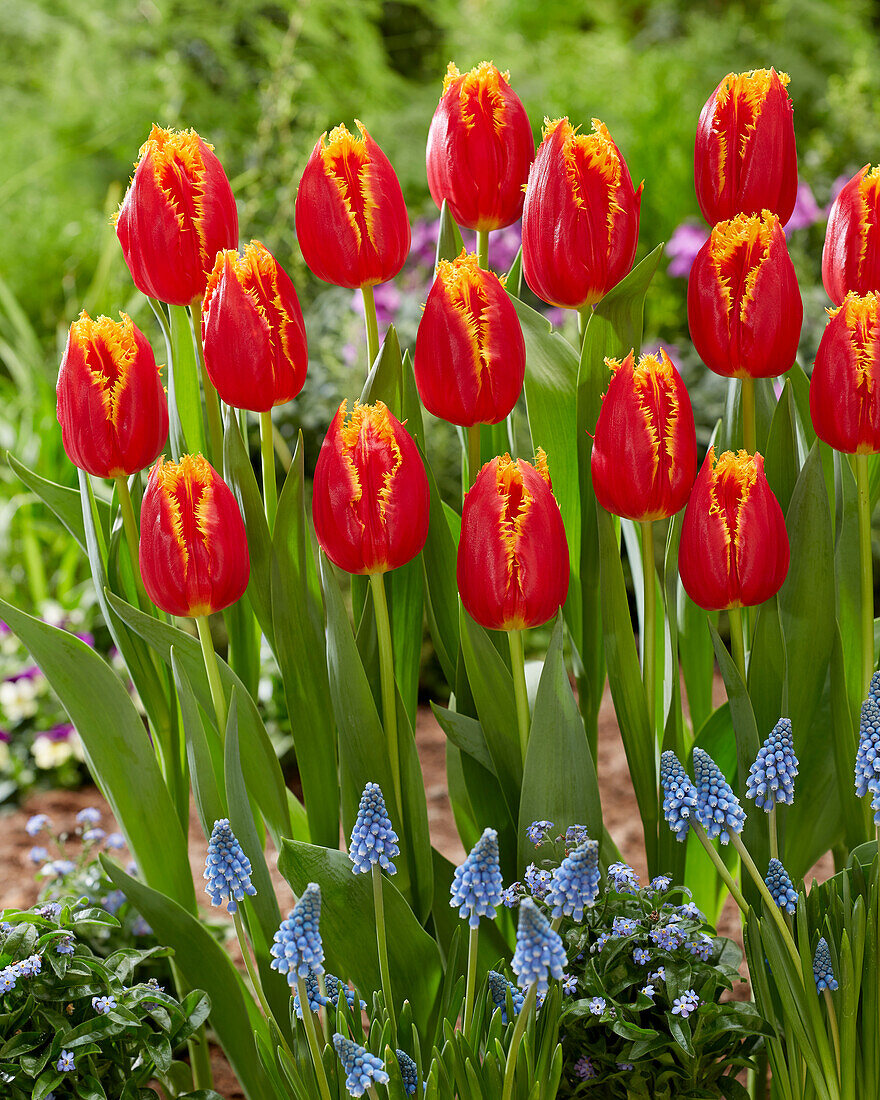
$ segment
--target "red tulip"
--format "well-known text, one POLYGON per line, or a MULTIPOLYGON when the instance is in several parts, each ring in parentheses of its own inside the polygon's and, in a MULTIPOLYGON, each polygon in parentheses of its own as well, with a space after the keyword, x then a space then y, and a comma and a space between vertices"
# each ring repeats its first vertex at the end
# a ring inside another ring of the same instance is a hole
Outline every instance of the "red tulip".
POLYGON ((511 412, 522 390, 525 366, 525 343, 513 303, 496 275, 480 268, 477 257, 463 252, 455 261, 440 261, 417 333, 414 363, 415 380, 423 403, 432 414, 457 425, 469 427, 479 423, 498 423, 511 412))
POLYGON ((664 350, 660 348, 659 355, 642 355, 636 367, 633 351, 622 361, 605 360, 613 373, 596 425, 591 462, 593 486, 597 500, 609 512, 638 521, 654 520, 675 515, 686 503, 696 475, 697 463, 695 424, 687 390, 674 365, 664 350))
POLYGON ((680 541, 678 565, 683 587, 692 600, 708 611, 761 604, 776 594, 785 580, 789 564, 789 544, 782 511, 766 479, 762 455, 726 451, 716 461, 714 448, 710 448, 693 488, 685 514, 680 541))
POLYGON ((850 292, 840 307, 829 311, 830 317, 819 346, 810 382, 810 407, 813 424, 819 437, 835 449, 847 453, 880 454, 880 301, 880 294, 869 293, 862 298, 850 292))
POLYGON ((197 617, 209 615, 235 603, 244 593, 249 582, 250 567, 246 532, 239 508, 230 489, 205 458, 197 454, 182 456, 178 463, 160 460, 151 471, 141 507, 140 570, 147 593, 155 605, 172 615, 197 617))
POLYGON ((766 209, 776 214, 784 226, 788 222, 795 205, 797 190, 797 165, 792 104, 786 89, 790 77, 771 69, 761 69, 739 74, 730 73, 723 79, 704 106, 698 123, 695 148, 695 180, 698 203, 709 224, 731 219, 740 213, 759 214, 766 209))
POLYGON ((459 225, 472 230, 490 231, 512 224, 522 215, 523 191, 535 150, 531 127, 523 104, 509 85, 509 73, 502 73, 490 62, 483 62, 463 76, 451 61, 443 84, 443 93, 433 117, 428 137, 426 162, 429 190, 438 207, 446 200, 453 218, 459 225))
POLYGON ((850 291, 860 295, 880 291, 880 166, 873 168, 866 164, 842 189, 833 203, 829 216, 822 261, 822 276, 826 291, 834 303, 839 306, 850 291))
POLYGON ((57 381, 57 417, 62 429, 64 451, 75 465, 95 476, 108 478, 129 475, 147 467, 160 453, 166 441, 169 423, 166 398, 151 346, 142 333, 126 314, 120 312, 121 322, 115 322, 104 315, 93 321, 84 310, 71 326, 57 381))
POLYGON ((301 309, 291 280, 269 251, 259 241, 252 241, 241 254, 233 250, 225 250, 218 255, 210 277, 202 307, 202 333, 206 369, 221 398, 231 406, 262 412, 293 399, 301 390, 305 380, 308 362, 306 334, 301 309))
POLYGON ((579 134, 565 118, 545 124, 543 138, 530 171, 523 212, 522 274, 535 294, 551 304, 575 309, 598 301, 629 272, 634 260, 638 239, 642 184, 634 191, 628 167, 604 124, 594 118, 592 134, 579 134))
POLYGON ((343 570, 353 574, 383 573, 404 565, 422 550, 427 536, 429 513, 429 489, 424 467, 416 445, 403 426, 380 400, 371 406, 356 403, 350 417, 346 418, 346 401, 342 402, 326 434, 315 469, 313 496, 313 518, 317 540, 328 558, 343 570))
POLYGON ((523 460, 513 461, 508 454, 493 459, 482 468, 465 498, 457 561, 457 580, 462 603, 473 619, 487 629, 517 630, 540 625, 553 616, 566 599, 569 585, 569 552, 563 523, 551 486, 545 453, 539 449, 534 466, 523 460))
POLYGON ((314 148, 302 176, 295 204, 296 232, 305 261, 314 274, 327 282, 352 289, 388 281, 400 271, 408 255, 411 237, 407 212, 399 182, 388 159, 359 121, 355 120, 361 138, 352 136, 344 125, 337 126, 329 135, 323 134, 314 148))
POLYGON ((713 372, 726 377, 770 378, 786 372, 795 361, 803 318, 803 307, 795 271, 787 250, 784 232, 777 217, 765 209, 759 216, 742 214, 716 225, 694 261, 688 282, 688 320, 692 340, 701 359, 713 372))
POLYGON ((141 148, 134 175, 116 219, 116 232, 135 285, 146 295, 175 305, 187 305, 203 295, 218 250, 236 247, 238 240, 238 219, 233 194, 221 164, 208 144, 193 130, 171 131, 153 125, 149 138, 141 148))

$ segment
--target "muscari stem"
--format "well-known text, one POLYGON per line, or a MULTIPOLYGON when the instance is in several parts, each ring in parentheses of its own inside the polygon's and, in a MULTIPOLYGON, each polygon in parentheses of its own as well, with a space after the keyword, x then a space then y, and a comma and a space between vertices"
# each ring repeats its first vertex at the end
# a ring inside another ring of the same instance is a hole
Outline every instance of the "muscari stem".
POLYGON ((191 304, 188 310, 192 337, 203 385, 212 461, 215 468, 222 473, 223 463, 223 429, 218 394, 207 372, 205 364, 201 334, 200 319, 196 319, 195 306, 191 304))
POLYGON ((226 702, 221 680, 209 624, 207 616, 199 616, 195 618, 200 641, 219 732, 221 739, 225 738, 227 714, 226 702))
POLYGON ((838 1084, 840 1083, 841 1067, 841 1056, 839 1031, 836 1013, 831 995, 831 991, 826 988, 823 992, 830 1023, 838 1077, 838 1084))
POLYGON ((301 1006, 303 1022, 321 1095, 322 1100, 331 1100, 329 1087, 324 1069, 315 1029, 313 1015, 309 1005, 308 997, 304 978, 297 974, 296 984, 301 1006))
POLYGON ((465 999, 462 1026, 463 1031, 467 1034, 472 1019, 476 977, 479 930, 479 925, 469 928, 468 958, 465 999))
POLYGON ((477 230, 477 254, 479 267, 488 271, 488 260, 489 230, 477 230))
POLYGON ((743 377, 741 381, 741 398, 744 448, 749 454, 754 455, 757 447, 756 435, 755 395, 754 380, 750 377, 743 377))
POLYGON ((874 605, 870 491, 867 455, 858 453, 855 457, 856 476, 858 495, 858 518, 861 574, 862 636, 862 674, 863 678, 861 698, 867 694, 874 667, 874 605))
POLYGON ((533 982, 529 987, 523 1006, 518 1016, 508 1053, 505 1067, 502 1100, 510 1100, 513 1088, 518 1050, 521 1043, 529 1016, 536 1002, 537 990, 537 982, 533 982))
POLYGON ((523 642, 522 631, 513 629, 507 631, 509 641, 512 673, 513 677, 517 719, 522 758, 524 763, 527 750, 530 726, 530 715, 525 676, 523 642))
POLYGON ((782 912, 770 893, 751 856, 743 843, 739 833, 730 833, 731 842, 738 853, 742 864, 751 876, 762 896, 766 910, 775 922, 786 946, 799 973, 801 965, 800 956, 782 912))
POLYGON ((770 852, 771 858, 779 859, 778 850, 777 814, 775 801, 768 815, 769 832, 770 852))
POLYGON ((277 486, 275 470, 275 456, 271 410, 260 412, 260 437, 264 501, 268 527, 271 535, 273 529, 277 507, 277 486))
POLYGON ((123 474, 115 478, 125 537, 128 547, 138 600, 142 610, 148 610, 151 605, 144 587, 139 565, 139 534, 132 501, 128 485, 127 479, 123 474))
POLYGON ((738 885, 709 839, 702 825, 693 818, 691 818, 690 824, 693 831, 704 848, 722 880, 725 884, 744 915, 746 915, 749 907, 738 885))
POLYGON ((655 559, 653 533, 653 524, 650 520, 640 522, 642 537, 642 558, 644 594, 643 606, 642 671, 649 718, 652 731, 655 727, 656 715, 656 598, 655 559))
POLYGON ((742 612, 742 607, 730 607, 728 611, 730 634, 731 652, 743 681, 743 685, 747 684, 746 664, 745 655, 742 612))
POLYGON ((472 486, 480 469, 481 447, 480 431, 481 427, 480 423, 467 427, 468 486, 472 486))
POLYGON ((237 908, 233 915, 234 926, 248 975, 256 997, 267 1021, 274 1017, 265 997, 260 980, 253 963, 240 911, 237 908))
POLYGON ((397 728, 396 696, 391 629, 384 583, 384 573, 374 573, 369 575, 373 599, 379 649, 381 689, 385 732, 391 766, 394 789, 398 812, 402 815, 403 808, 397 728))
POLYGON ((379 351, 378 325, 373 286, 364 284, 361 289, 364 305, 368 360, 367 374, 371 370, 379 351))
POLYGON ((384 910, 383 886, 381 869, 378 863, 373 863, 371 870, 374 903, 376 922, 377 944, 381 982, 393 1042, 396 1048, 397 1040, 396 1017, 392 991, 387 950, 387 943, 384 910))

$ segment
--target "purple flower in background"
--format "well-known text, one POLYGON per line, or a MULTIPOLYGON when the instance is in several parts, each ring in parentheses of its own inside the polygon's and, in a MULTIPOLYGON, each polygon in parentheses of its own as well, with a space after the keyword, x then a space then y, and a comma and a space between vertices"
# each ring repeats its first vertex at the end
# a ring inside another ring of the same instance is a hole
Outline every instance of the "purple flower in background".
POLYGON ((93 634, 89 632, 74 632, 74 636, 82 641, 90 647, 94 648, 95 640, 93 634))
POLYGON ((95 826, 99 824, 101 820, 101 813, 96 807, 85 807, 77 813, 76 818, 77 823, 81 825, 95 826))
POLYGON ((433 269, 439 232, 439 218, 435 219, 417 219, 412 226, 411 247, 408 262, 421 266, 429 267, 433 269))
POLYGON ((74 732, 74 726, 69 723, 64 723, 55 726, 46 731, 42 731, 40 735, 56 742, 67 741, 74 732))
POLYGON ((574 1071, 578 1078, 585 1080, 595 1078, 597 1074, 589 1058, 585 1056, 577 1061, 574 1066, 574 1071))
POLYGON ((117 850, 125 847, 125 840, 122 834, 117 832, 113 832, 106 837, 106 848, 117 850))
POLYGON ((827 216, 832 205, 842 189, 851 179, 851 175, 843 174, 835 178, 830 187, 829 200, 828 204, 823 213, 827 216))
POLYGON ((792 231, 809 227, 824 217, 824 213, 818 204, 811 188, 806 182, 799 182, 794 209, 790 219, 784 228, 785 236, 789 237, 792 231))
POLYGON ((671 259, 667 269, 669 276, 687 278, 695 258, 700 249, 709 237, 709 231, 703 226, 689 222, 685 222, 677 226, 666 245, 666 254, 671 259))
POLYGON ((7 743, 11 741, 11 735, 6 731, 0 729, 0 742, 7 743))
POLYGON ((16 682, 24 680, 29 681, 33 681, 42 675, 41 671, 38 666, 33 665, 5 677, 6 682, 16 682))
POLYGON ((31 862, 35 864, 41 864, 48 860, 49 856, 48 850, 44 847, 40 846, 35 846, 30 849, 28 857, 31 862))
POLYGON ((51 821, 47 814, 41 814, 34 815, 28 820, 25 826, 25 830, 28 836, 33 837, 39 834, 42 830, 51 826, 51 821))

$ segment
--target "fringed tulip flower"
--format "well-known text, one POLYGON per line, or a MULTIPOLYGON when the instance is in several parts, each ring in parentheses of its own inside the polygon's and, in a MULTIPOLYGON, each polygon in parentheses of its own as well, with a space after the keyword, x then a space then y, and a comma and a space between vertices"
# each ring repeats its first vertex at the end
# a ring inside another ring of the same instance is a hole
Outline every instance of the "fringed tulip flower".
POLYGON ((409 252, 411 233, 407 212, 399 182, 388 159, 360 122, 355 120, 361 137, 355 137, 342 124, 321 136, 308 161, 301 180, 295 204, 296 232, 305 262, 316 276, 335 285, 355 289, 388 281, 401 270, 409 252))
POLYGON ((119 323, 102 316, 93 321, 84 310, 71 326, 57 381, 57 417, 62 429, 63 446, 69 458, 76 466, 97 477, 114 478, 129 475, 147 467, 160 453, 166 441, 169 423, 166 398, 151 346, 142 333, 126 314, 121 314, 119 323))
POLYGON ((789 563, 789 544, 782 511, 766 479, 761 454, 725 452, 717 459, 711 447, 696 481, 685 513, 679 550, 679 570, 685 592, 706 611, 759 605, 777 593, 787 575, 789 563))
POLYGON ((250 567, 246 532, 239 508, 230 489, 205 458, 197 454, 182 456, 179 462, 160 460, 151 470, 141 509, 140 569, 147 594, 158 607, 172 615, 200 617, 219 611, 236 602, 243 594, 249 581, 250 567))
POLYGON ((851 292, 862 295, 872 292, 880 292, 880 166, 872 168, 866 164, 841 190, 833 204, 829 215, 822 261, 822 277, 826 291, 835 305, 841 305, 846 295, 851 292))
POLYGON ((835 449, 850 454, 880 454, 880 309, 880 294, 869 293, 862 298, 850 292, 840 307, 829 311, 830 318, 819 345, 810 382, 810 410, 814 428, 821 439, 835 449))
POLYGON ((314 472, 313 515, 316 536, 323 551, 340 568, 352 574, 378 574, 403 566, 421 551, 427 536, 429 512, 429 489, 425 470, 416 445, 403 426, 381 401, 369 406, 356 403, 349 417, 346 413, 347 403, 343 400, 326 434, 314 472))
POLYGON ((202 296, 218 250, 238 246, 238 220, 235 202, 227 177, 212 148, 192 130, 180 131, 166 130, 154 125, 146 143, 142 146, 132 181, 116 218, 116 232, 135 285, 142 293, 170 304, 188 305, 202 296))
POLYGON ((463 253, 454 261, 440 261, 418 330, 414 363, 415 380, 423 403, 432 414, 457 425, 469 427, 479 423, 498 423, 511 412, 522 390, 525 367, 525 343, 515 309, 501 282, 494 273, 481 269, 476 256, 463 253))
POLYGON ((243 251, 225 250, 219 253, 209 279, 202 307, 202 333, 206 369, 221 398, 234 407, 263 412, 292 399, 300 392, 305 380, 308 362, 306 334, 300 305, 292 281, 269 251, 259 241, 252 241, 243 251))
POLYGON ((534 466, 523 460, 513 461, 509 455, 494 458, 483 467, 465 498, 457 562, 457 580, 463 606, 475 621, 486 628, 510 631, 540 625, 553 616, 566 599, 569 583, 569 553, 562 519, 551 489, 546 457, 540 449, 534 466))
POLYGON ((787 371, 795 361, 803 318, 803 306, 794 267, 788 253, 785 236, 778 218, 767 210, 758 215, 741 214, 715 225, 707 242, 701 248, 691 269, 688 287, 688 319, 691 336, 700 359, 715 373, 727 377, 771 378, 787 371))
POLYGON ((521 216, 524 198, 523 191, 535 150, 531 127, 523 104, 509 85, 509 73, 502 73, 490 62, 484 61, 463 76, 453 63, 449 64, 440 101, 434 114, 428 136, 426 161, 429 190, 439 208, 446 199, 452 217, 460 226, 477 231, 495 230, 511 224, 521 216))
POLYGON ((545 124, 543 140, 530 171, 523 212, 523 237, 522 270, 527 283, 537 296, 554 305, 577 309, 598 301, 629 272, 636 254, 642 186, 634 190, 628 167, 604 124, 594 118, 592 134, 581 134, 564 118, 545 124))
POLYGON ((597 500, 607 511, 633 520, 646 521, 669 517, 686 505, 697 471, 696 433, 692 409, 686 388, 674 365, 664 350, 660 349, 658 355, 643 355, 636 366, 633 351, 622 361, 606 360, 613 374, 598 417, 592 451, 592 481, 597 500))
POLYGON ((794 210, 797 192, 797 165, 792 104, 786 89, 790 77, 773 69, 761 69, 739 74, 730 73, 721 82, 705 104, 698 123, 695 150, 695 181, 698 203, 709 224, 732 219, 739 213, 757 214, 766 209, 776 214, 784 226, 794 210))

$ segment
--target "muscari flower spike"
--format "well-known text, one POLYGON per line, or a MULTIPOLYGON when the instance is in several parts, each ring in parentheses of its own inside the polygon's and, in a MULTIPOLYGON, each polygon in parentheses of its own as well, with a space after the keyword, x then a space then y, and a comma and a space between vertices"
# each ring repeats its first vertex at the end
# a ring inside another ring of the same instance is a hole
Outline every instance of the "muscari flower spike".
POLYGON ((251 865, 230 827, 228 819, 215 820, 208 846, 205 870, 203 876, 206 881, 206 891, 209 895, 213 906, 220 906, 224 899, 228 899, 227 912, 234 913, 238 910, 237 902, 242 900, 246 894, 252 897, 257 892, 251 882, 251 865))
POLYGON ((400 854, 397 835, 388 816, 382 791, 377 783, 368 782, 361 797, 356 821, 352 832, 349 850, 349 856, 356 874, 369 872, 376 863, 390 875, 396 874, 396 867, 391 860, 400 854))
POLYGON ((864 797, 870 791, 872 795, 872 808, 875 812, 875 824, 880 825, 880 704, 872 692, 864 701, 861 708, 858 750, 855 765, 855 788, 857 796, 864 797))
POLYGON ((681 843, 685 840, 690 827, 691 818, 697 816, 698 800, 697 791, 683 766, 672 750, 666 750, 661 754, 660 769, 660 781, 664 793, 663 806, 664 816, 670 828, 681 843))
POLYGON ((296 984, 297 976, 307 978, 310 971, 320 975, 324 972, 323 963, 324 954, 319 926, 321 902, 320 887, 315 883, 309 883, 288 917, 276 932, 270 954, 274 957, 270 967, 287 974, 288 983, 292 986, 296 984))
POLYGON ((537 993, 546 993, 548 986, 548 974, 561 981, 567 961, 562 940, 535 904, 530 898, 524 898, 520 905, 516 947, 511 965, 518 978, 520 989, 528 989, 533 983, 537 983, 537 993))
POLYGON ((824 990, 834 991, 838 989, 838 983, 834 975, 829 948, 826 940, 823 936, 818 942, 813 959, 813 972, 817 990, 820 994, 824 990))
POLYGON ((460 918, 468 918, 470 927, 478 928, 480 916, 495 917, 497 908, 502 902, 503 887, 500 869, 497 833, 494 829, 486 828, 463 864, 455 869, 451 892, 450 906, 459 908, 460 918))
POLYGON ((798 773, 798 760, 794 752, 791 722, 789 718, 780 718, 764 742, 749 770, 746 797, 754 799, 756 806, 770 813, 778 803, 792 805, 794 797, 794 779, 798 773))
MULTIPOLYGON (((306 990, 309 1007, 313 1013, 317 1013, 321 1007, 331 1004, 336 1008, 340 992, 342 992, 350 1009, 354 1009, 356 998, 356 993, 333 974, 327 973, 324 976, 325 997, 321 992, 317 976, 310 971, 305 980, 306 990)), ((297 1018, 302 1019, 302 1012, 298 992, 294 997, 294 1008, 297 1018)), ((363 1010, 366 1006, 366 1002, 358 999, 359 1008, 363 1010)))
POLYGON ((403 1050, 395 1050, 404 1090, 407 1095, 415 1095, 418 1085, 418 1074, 416 1062, 403 1050))
POLYGON ((693 748, 694 769, 698 798, 697 817, 711 839, 718 837, 722 844, 729 843, 730 833, 741 833, 745 822, 745 815, 735 794, 721 771, 709 755, 701 748, 693 748))
POLYGON ((552 914, 554 918, 569 916, 578 922, 583 921, 584 907, 592 907, 598 894, 599 886, 598 841, 588 839, 563 860, 553 873, 550 887, 546 899, 548 905, 552 906, 552 914))
POLYGON ((500 1008, 502 1013, 502 1024, 508 1024, 508 1018, 506 1008, 506 1000, 507 992, 510 991, 512 1000, 514 1015, 518 1015, 523 1006, 525 998, 520 990, 497 971, 489 970, 487 977, 489 990, 495 1009, 500 1008))
POLYGON ((798 896, 788 873, 779 859, 771 858, 769 862, 768 872, 764 882, 778 907, 791 914, 796 913, 798 896))
POLYGON ((351 1096, 360 1097, 374 1083, 387 1084, 390 1079, 382 1060, 339 1032, 333 1035, 333 1044, 346 1075, 346 1086, 351 1096))

